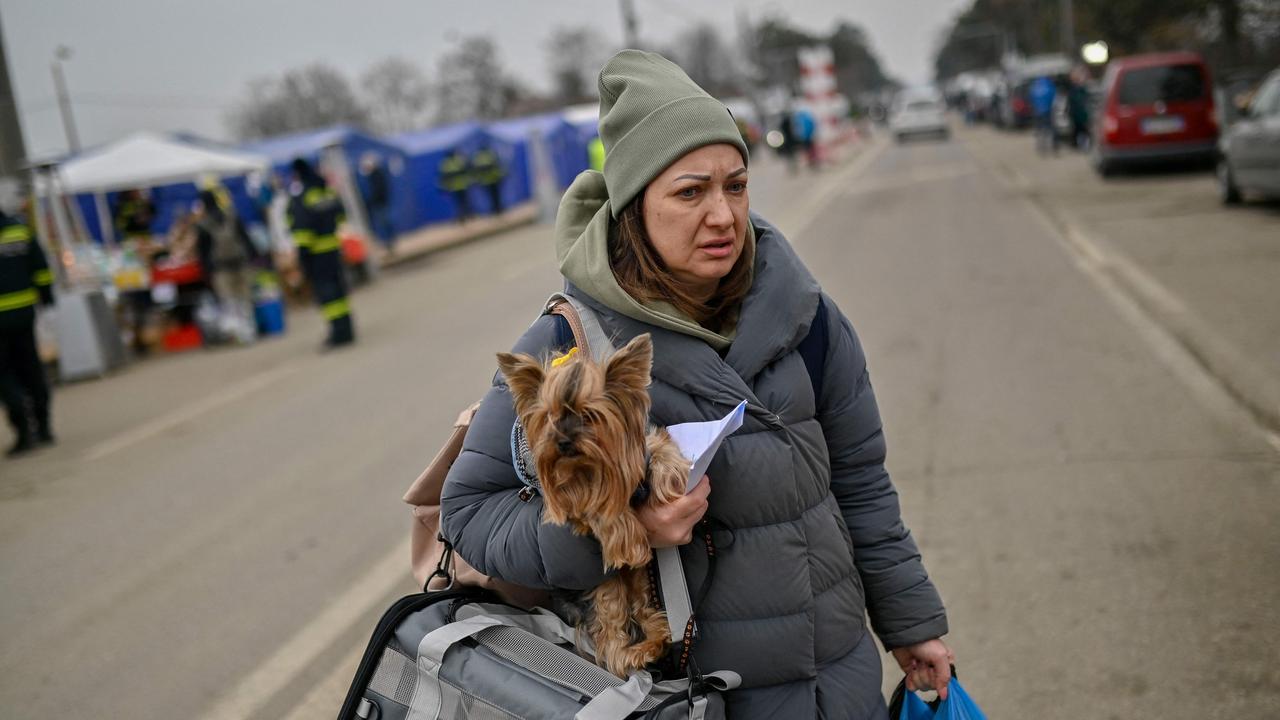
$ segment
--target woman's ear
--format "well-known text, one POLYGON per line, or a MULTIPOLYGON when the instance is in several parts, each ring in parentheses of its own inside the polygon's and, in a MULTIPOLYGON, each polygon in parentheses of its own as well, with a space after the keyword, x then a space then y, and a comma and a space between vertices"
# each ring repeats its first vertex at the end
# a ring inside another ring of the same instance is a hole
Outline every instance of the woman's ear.
POLYGON ((499 353, 497 356, 499 368, 507 382, 513 397, 515 407, 518 415, 523 415, 525 409, 531 406, 536 399, 538 391, 545 377, 545 372, 541 363, 531 356, 523 354, 499 353))

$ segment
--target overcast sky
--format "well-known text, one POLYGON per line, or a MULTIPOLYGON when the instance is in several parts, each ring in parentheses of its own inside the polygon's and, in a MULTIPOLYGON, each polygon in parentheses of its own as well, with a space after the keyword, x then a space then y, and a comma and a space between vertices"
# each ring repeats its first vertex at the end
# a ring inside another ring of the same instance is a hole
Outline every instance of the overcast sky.
MULTIPOLYGON (((440 54, 460 37, 479 33, 496 38, 506 67, 527 84, 543 90, 548 86, 546 38, 555 26, 590 24, 610 47, 621 45, 622 24, 617 0, 360 0, 0 0, 0 19, 29 155, 39 157, 67 149, 58 111, 49 67, 56 47, 63 43, 74 50, 65 70, 82 145, 111 141, 136 130, 187 130, 218 139, 229 138, 225 118, 250 80, 322 59, 354 79, 368 66, 387 55, 402 55, 432 74, 440 54)), ((725 39, 735 36, 737 11, 755 20, 773 11, 812 31, 827 31, 842 17, 866 29, 874 50, 892 75, 910 83, 926 82, 937 34, 967 1, 957 0, 634 0, 641 37, 666 43, 695 21, 706 20, 722 28, 725 39)))

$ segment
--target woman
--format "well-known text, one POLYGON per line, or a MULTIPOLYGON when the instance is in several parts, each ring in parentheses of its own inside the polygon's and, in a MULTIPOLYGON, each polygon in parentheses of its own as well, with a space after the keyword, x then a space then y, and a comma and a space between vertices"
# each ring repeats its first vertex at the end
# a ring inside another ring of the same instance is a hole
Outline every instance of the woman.
MULTIPOLYGON (((679 545, 691 588, 700 588, 709 567, 701 540, 690 543, 694 525, 705 515, 714 519, 717 561, 709 590, 697 609, 700 633, 692 651, 702 670, 736 670, 743 686, 727 696, 731 718, 885 718, 880 661, 863 615, 905 670, 911 687, 945 687, 951 655, 939 638, 947 629, 944 610, 900 517, 895 492, 886 472, 880 422, 857 336, 775 228, 748 214, 747 151, 730 113, 660 55, 625 50, 609 61, 600 75, 601 133, 606 149, 604 172, 583 172, 568 190, 557 217, 557 250, 568 293, 592 307, 619 344, 650 332, 654 347, 651 421, 659 425, 720 418, 743 398, 749 401, 745 426, 723 444, 703 481, 681 501, 641 513, 653 548, 679 545), (825 347, 814 378, 799 350, 816 321, 825 347)), ((509 447, 514 415, 509 394, 499 378, 483 402, 445 486, 442 510, 443 531, 470 564, 489 575, 535 588, 587 589, 602 581, 599 544, 541 520, 541 500, 522 501, 509 447)), ((572 337, 554 316, 542 316, 517 343, 515 351, 544 356, 572 344, 572 337)))
POLYGON ((259 255, 228 198, 219 198, 219 192, 213 189, 203 189, 199 195, 199 216, 195 223, 199 262, 217 297, 221 312, 221 330, 243 345, 252 342, 256 335, 252 294, 254 278, 257 270, 253 263, 259 255))

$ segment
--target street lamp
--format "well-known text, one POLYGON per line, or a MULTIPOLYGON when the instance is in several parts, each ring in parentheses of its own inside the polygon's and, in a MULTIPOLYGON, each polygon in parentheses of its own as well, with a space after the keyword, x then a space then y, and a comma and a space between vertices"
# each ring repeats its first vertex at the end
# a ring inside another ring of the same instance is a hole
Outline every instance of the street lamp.
POLYGON ((77 154, 80 150, 80 144, 73 117, 69 96, 67 92, 65 79, 62 70, 62 63, 72 57, 72 49, 65 45, 59 45, 55 51, 55 58, 51 64, 56 94, 58 99, 61 117, 70 152, 77 154))
POLYGON ((1107 62, 1109 58, 1109 49, 1107 43, 1103 41, 1096 41, 1082 46, 1081 51, 1081 56, 1085 62, 1091 65, 1101 65, 1107 62))

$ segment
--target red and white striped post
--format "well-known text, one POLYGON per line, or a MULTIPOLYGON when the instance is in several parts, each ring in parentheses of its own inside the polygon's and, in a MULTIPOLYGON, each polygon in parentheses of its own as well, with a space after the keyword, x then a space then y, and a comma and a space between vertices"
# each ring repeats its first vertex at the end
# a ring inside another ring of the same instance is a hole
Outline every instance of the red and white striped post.
POLYGON ((821 160, 830 159, 838 146, 850 139, 846 130, 847 125, 843 110, 846 106, 844 99, 838 92, 832 50, 827 46, 822 45, 798 49, 798 57, 801 76, 800 83, 806 106, 813 114, 817 126, 815 142, 821 160))

